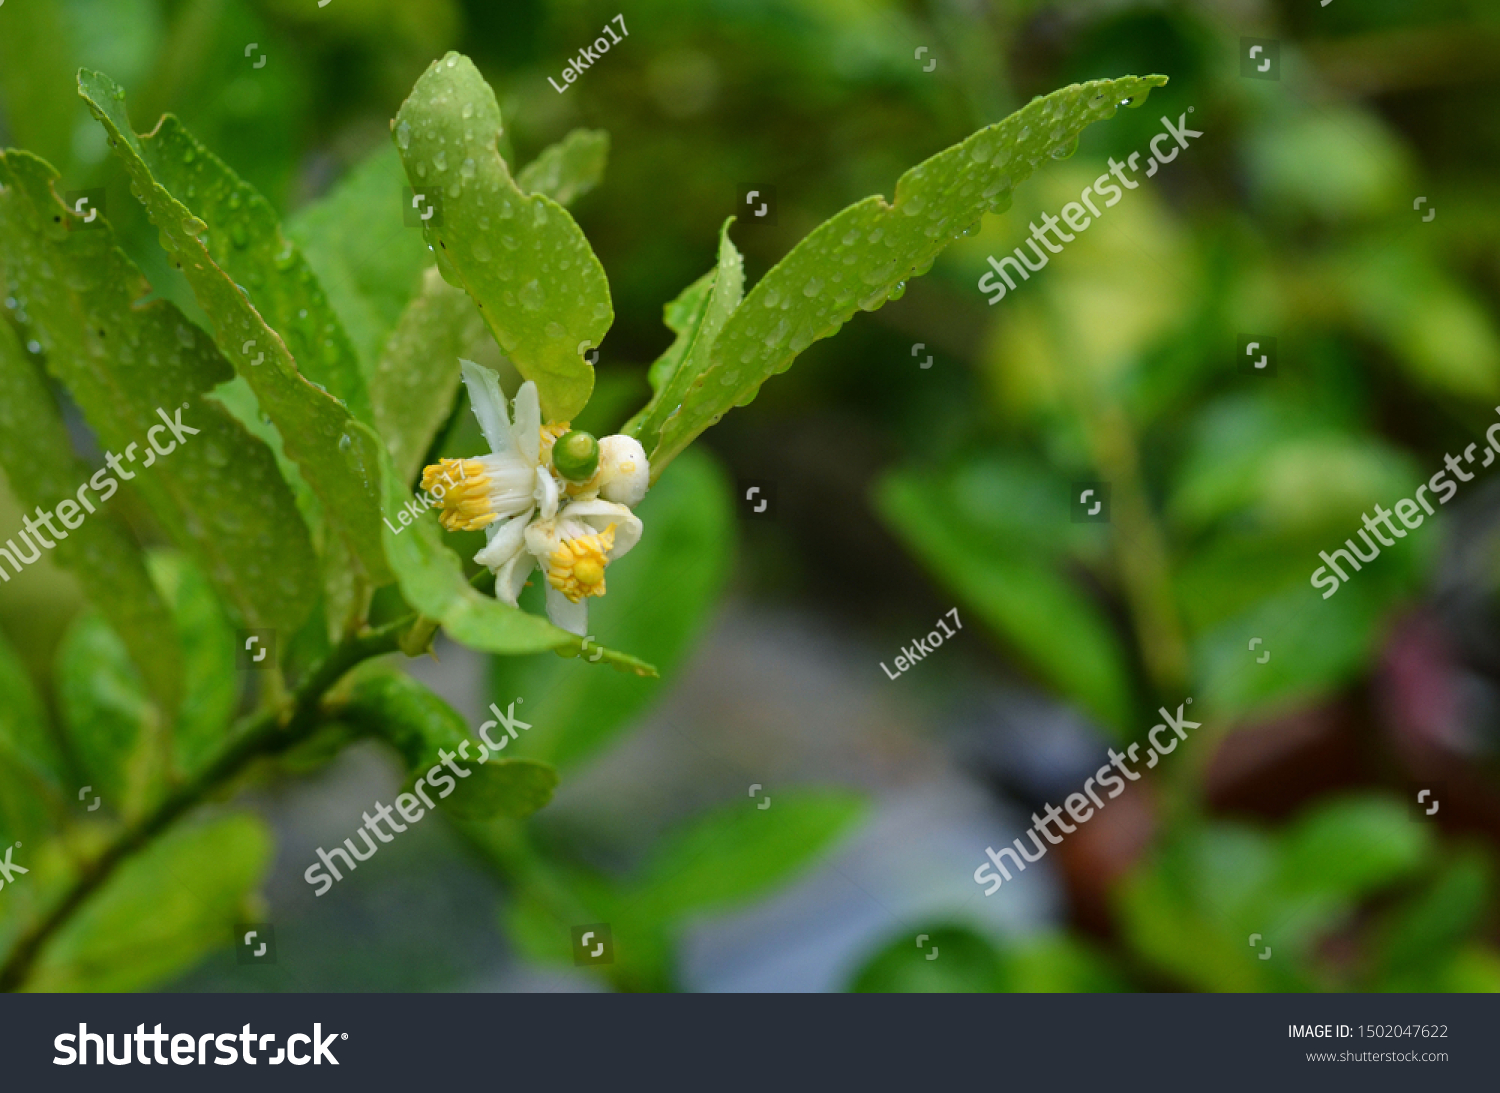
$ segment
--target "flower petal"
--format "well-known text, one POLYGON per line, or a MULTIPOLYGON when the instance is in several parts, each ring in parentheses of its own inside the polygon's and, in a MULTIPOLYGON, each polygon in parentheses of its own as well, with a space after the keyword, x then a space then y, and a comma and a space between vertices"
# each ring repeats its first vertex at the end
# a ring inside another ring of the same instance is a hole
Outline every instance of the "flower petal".
POLYGON ((605 530, 610 524, 615 524, 614 544, 608 558, 612 561, 629 552, 640 539, 643 531, 643 523, 626 505, 597 500, 570 503, 559 515, 559 522, 577 521, 587 525, 597 532, 605 530))
POLYGON ((513 451, 514 447, 505 398, 500 387, 498 375, 491 370, 474 362, 460 359, 463 380, 467 388, 473 410, 492 452, 501 453, 513 451))
POLYGON ((531 554, 524 550, 519 550, 497 571, 495 592, 496 598, 511 606, 517 606, 517 600, 536 564, 531 554))
POLYGON ((543 467, 537 465, 536 474, 536 486, 534 497, 541 507, 541 520, 552 520, 557 514, 559 491, 556 483, 550 471, 543 467))
POLYGON ((514 434, 517 450, 532 465, 538 464, 540 459, 540 441, 541 415, 536 384, 532 381, 527 381, 519 388, 515 401, 515 419, 514 434))
POLYGON ((488 544, 474 556, 474 561, 496 572, 524 548, 525 531, 535 507, 510 519, 492 524, 485 528, 488 539, 488 544))
POLYGON ((555 626, 581 637, 587 637, 587 618, 588 610, 586 598, 575 604, 562 593, 549 584, 546 588, 546 607, 549 618, 555 626))

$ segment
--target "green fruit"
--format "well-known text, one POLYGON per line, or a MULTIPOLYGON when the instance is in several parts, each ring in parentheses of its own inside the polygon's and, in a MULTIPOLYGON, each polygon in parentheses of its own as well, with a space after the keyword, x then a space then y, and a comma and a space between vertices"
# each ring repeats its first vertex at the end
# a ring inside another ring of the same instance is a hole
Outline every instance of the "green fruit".
POLYGON ((572 481, 581 482, 590 479, 598 468, 600 453, 599 443, 594 436, 586 432, 574 430, 565 434, 556 441, 552 454, 553 465, 563 477, 572 481))

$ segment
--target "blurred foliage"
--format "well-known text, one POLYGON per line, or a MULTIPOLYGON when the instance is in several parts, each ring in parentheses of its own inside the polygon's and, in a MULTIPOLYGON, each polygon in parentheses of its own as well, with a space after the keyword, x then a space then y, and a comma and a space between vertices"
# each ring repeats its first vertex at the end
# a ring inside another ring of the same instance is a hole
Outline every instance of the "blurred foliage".
MULTIPOLYGON (((757 476, 820 499, 791 537, 801 570, 790 580, 884 635, 957 601, 970 632, 1118 741, 1188 693, 1209 724, 1249 724, 1363 688, 1399 614, 1434 584, 1441 532, 1410 535, 1326 601, 1306 583, 1321 551, 1357 530, 1361 512, 1393 503, 1484 432, 1500 391, 1500 216, 1489 197, 1500 164, 1495 12, 1484 0, 1257 7, 1253 16, 1205 5, 641 0, 627 12, 631 35, 559 96, 546 82, 615 10, 582 0, 9 0, 0 11, 0 140, 52 165, 56 192, 105 189, 108 231, 68 231, 76 218, 46 193, 51 173, 35 157, 8 153, 0 226, 0 369, 6 442, 27 421, 31 448, 0 443, 0 529, 74 488, 63 429, 86 464, 123 449, 156 407, 191 400, 216 429, 162 465, 177 480, 128 488, 71 543, 0 589, 0 840, 22 841, 34 872, 0 895, 0 954, 127 827, 237 746, 364 619, 398 618, 410 606, 491 658, 491 698, 529 697, 526 716, 549 728, 515 744, 525 784, 499 786, 500 812, 524 813, 615 742, 670 685, 723 596, 733 558, 730 480, 757 476), (676 394, 708 374, 705 422, 749 392, 722 382, 700 331, 718 332, 745 290, 762 301, 810 284, 798 262, 764 273, 838 210, 880 193, 915 165, 1070 81, 1165 72, 1172 79, 1140 110, 1086 129, 1071 157, 1037 163, 1008 211, 989 212, 898 299, 809 346, 836 316, 768 335, 806 349, 804 362, 677 461, 639 510, 648 532, 590 616, 612 663, 656 666, 669 682, 534 652, 578 647, 538 619, 495 611, 432 526, 378 533, 376 519, 395 519, 425 454, 472 454, 455 358, 480 359, 520 379, 482 329, 473 301, 434 273, 422 232, 401 223, 407 184, 388 126, 428 65, 451 48, 474 58, 505 125, 494 166, 526 199, 573 219, 614 313, 580 421, 601 434, 674 378, 676 394), (992 309, 974 289, 988 256, 1025 238, 1025 224, 1073 199, 1109 162, 1145 148, 1163 113, 1206 132, 1141 188, 1130 191, 1047 267, 992 309), (235 675, 233 627, 279 626, 288 668, 251 690, 235 675), (131 93, 130 108, 97 83, 92 94, 120 141, 149 132, 164 111, 177 117, 159 135, 114 148, 75 91, 79 68, 104 71, 131 93), (1234 50, 1242 32, 1283 40, 1282 81, 1241 80, 1234 50), (101 343, 141 340, 172 367, 134 373, 153 382, 113 385, 101 343), (1235 368, 1236 336, 1268 332, 1279 339, 1275 377, 1246 376, 1235 368), (1108 526, 1070 520, 1073 482, 1106 479, 1114 505, 1108 526), (903 549, 849 535, 850 505, 865 504, 903 549), (775 225, 747 223, 736 192, 775 187, 775 225), (828 542, 843 544, 841 581, 822 580, 828 542), (92 783, 105 807, 80 812, 75 787, 92 783), (908 348, 921 340, 939 364, 919 371, 908 348), (1264 666, 1245 651, 1251 636, 1275 652, 1264 666), (1418 194, 1438 211, 1430 223, 1410 206, 1418 194)), ((1117 887, 1109 954, 1072 934, 1002 941, 938 922, 928 934, 944 957, 929 963, 906 935, 867 957, 856 990, 1496 989, 1494 844, 1467 846, 1408 822, 1388 797, 1309 802, 1281 826, 1203 815, 1199 768, 1168 772, 1172 823, 1117 887), (1259 932, 1277 955, 1264 963, 1244 939, 1259 932)), ((613 920, 622 957, 610 980, 634 989, 676 986, 675 942, 702 908, 744 901, 812 862, 858 819, 859 805, 840 791, 811 792, 769 827, 711 813, 659 846, 632 870, 604 876, 542 830, 506 816, 459 823, 509 888, 505 930, 525 953, 566 961, 567 922, 613 920)), ((240 815, 184 823, 129 861, 42 954, 29 986, 46 989, 141 989, 198 961, 261 883, 270 836, 240 815), (204 860, 215 863, 190 892, 178 883, 204 860)), ((336 694, 408 769, 471 730, 426 691, 384 668, 336 694)), ((347 740, 314 736, 291 758, 324 763, 347 740)))

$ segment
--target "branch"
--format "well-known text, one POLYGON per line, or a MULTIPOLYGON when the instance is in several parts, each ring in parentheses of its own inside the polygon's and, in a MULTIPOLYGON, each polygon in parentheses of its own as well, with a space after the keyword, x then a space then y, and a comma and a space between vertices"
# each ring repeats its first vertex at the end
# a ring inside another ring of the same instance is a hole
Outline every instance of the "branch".
POLYGON ((319 705, 324 694, 351 668, 370 657, 398 650, 401 632, 413 623, 413 615, 363 634, 346 638, 296 691, 290 704, 252 716, 209 766, 164 798, 151 812, 129 826, 103 853, 84 866, 72 886, 50 912, 20 935, 0 972, 0 991, 17 991, 25 981, 44 945, 61 929, 84 902, 111 878, 120 865, 221 786, 239 774, 256 758, 281 753, 308 737, 320 725, 319 705))

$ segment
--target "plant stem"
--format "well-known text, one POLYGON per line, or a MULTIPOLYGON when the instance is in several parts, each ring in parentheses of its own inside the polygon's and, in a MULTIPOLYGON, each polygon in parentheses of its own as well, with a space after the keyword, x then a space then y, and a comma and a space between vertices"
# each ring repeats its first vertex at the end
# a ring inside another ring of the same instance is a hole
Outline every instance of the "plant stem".
POLYGON ((82 904, 108 881, 124 861, 141 849, 220 786, 240 774, 255 758, 280 753, 309 736, 320 725, 319 706, 323 695, 351 668, 370 657, 397 650, 401 631, 413 622, 414 615, 344 640, 297 690, 291 702, 252 716, 209 765, 162 800, 150 813, 133 823, 97 857, 84 866, 70 888, 45 916, 19 936, 0 972, 0 991, 16 991, 23 985, 44 945, 63 927, 82 904))

